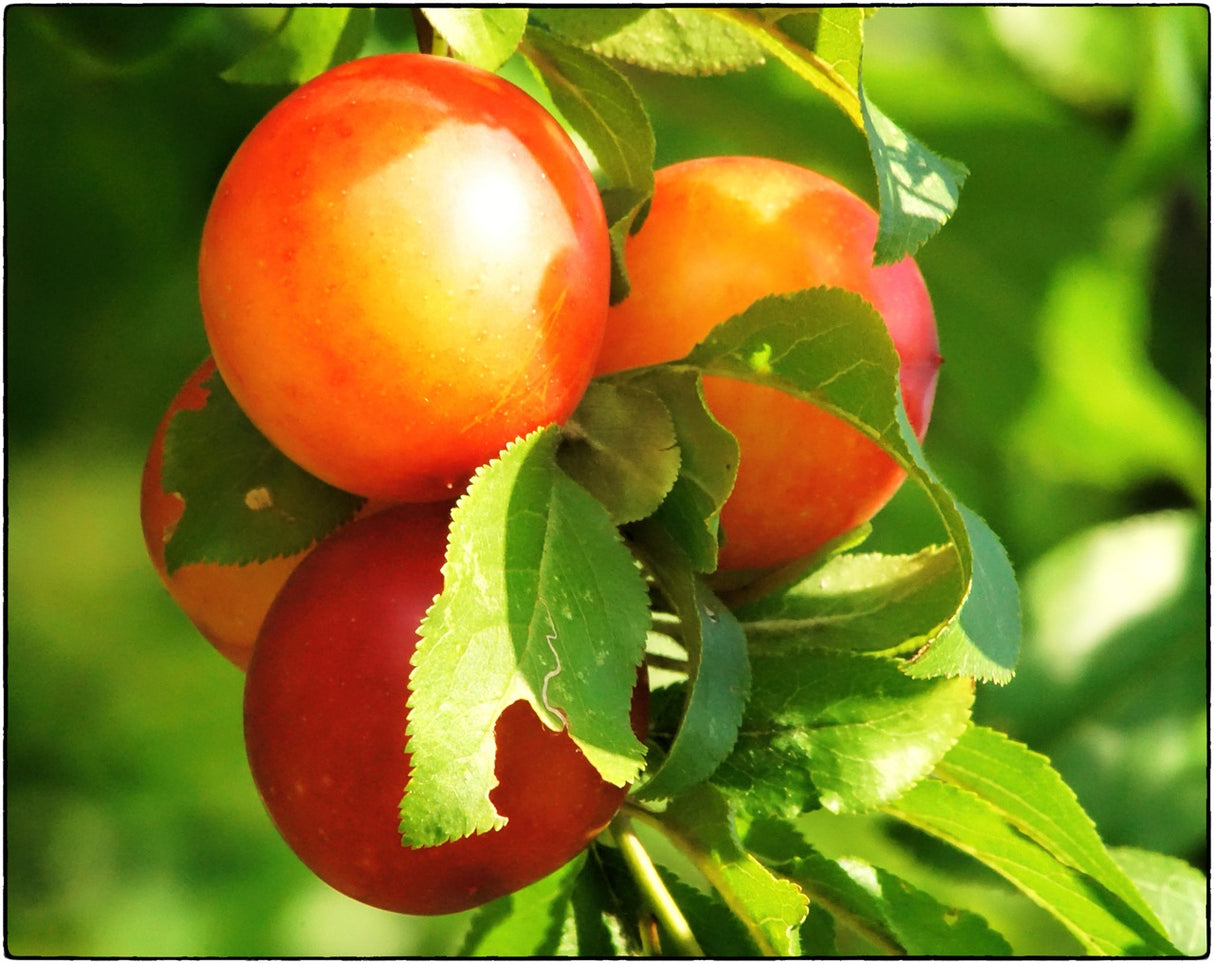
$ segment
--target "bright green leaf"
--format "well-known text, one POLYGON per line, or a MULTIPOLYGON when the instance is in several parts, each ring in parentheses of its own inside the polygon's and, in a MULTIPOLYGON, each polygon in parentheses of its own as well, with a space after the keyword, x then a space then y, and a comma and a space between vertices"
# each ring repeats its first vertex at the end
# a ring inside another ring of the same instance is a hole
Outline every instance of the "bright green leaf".
POLYGON ((223 79, 232 82, 251 84, 301 84, 339 63, 357 56, 370 29, 373 12, 369 9, 317 6, 291 7, 279 30, 267 40, 222 73, 223 79))
POLYGON ((681 848, 692 856, 697 865, 726 904, 745 924, 751 937, 764 955, 795 956, 799 954, 799 928, 807 913, 808 901, 796 885, 773 874, 741 846, 728 804, 716 789, 706 784, 702 784, 675 800, 659 819, 665 829, 673 832, 681 848))
POLYGON ((1044 757, 990 728, 971 726, 937 768, 936 777, 976 794, 1019 831, 1060 860, 1096 880, 1153 924, 1150 908, 1107 852, 1089 816, 1082 810, 1074 794, 1044 757))
POLYGON ((564 470, 605 505, 617 525, 640 520, 652 514, 670 491, 679 473, 681 458, 672 418, 661 398, 641 386, 597 380, 591 383, 573 416, 565 423, 557 460, 564 470))
POLYGON ((926 638, 950 613, 960 593, 957 554, 949 547, 929 547, 913 555, 837 554, 797 584, 780 593, 738 607, 734 610, 753 646, 764 651, 777 651, 785 643, 797 647, 810 643, 817 646, 865 652, 893 651, 926 638))
POLYGON ((489 798, 494 779, 494 726, 502 711, 516 700, 526 700, 552 729, 565 728, 605 779, 620 786, 637 777, 645 750, 632 731, 628 714, 649 623, 647 592, 639 571, 602 505, 559 469, 555 457, 560 431, 554 425, 513 443, 478 474, 454 510, 442 592, 423 621, 410 684, 408 746, 412 763, 409 791, 402 801, 402 836, 413 845, 428 845, 503 825, 489 798))
POLYGON ((858 127, 863 127, 857 88, 862 44, 861 17, 858 11, 835 11, 826 15, 828 27, 824 34, 819 30, 822 14, 792 7, 787 10, 752 7, 712 7, 712 14, 750 40, 761 53, 773 56, 800 78, 831 98, 858 127), (819 38, 825 41, 826 50, 818 50, 819 38))
POLYGON ((1209 935, 1209 887, 1207 877, 1195 867, 1178 858, 1135 848, 1122 847, 1110 850, 1112 857, 1136 886, 1163 925, 1171 941, 1183 955, 1200 959, 1208 953, 1209 935))
POLYGON ((1207 830, 1208 753, 1209 549, 1206 522, 1196 511, 1167 511, 1140 515, 1087 529, 1042 556, 1024 576, 1026 645, 1015 686, 982 693, 978 708, 981 718, 1047 755, 1106 837, 1165 852, 1184 853, 1204 842, 1207 830))
POLYGON ((889 814, 947 842, 995 870, 1069 929, 1089 953, 1105 956, 1172 956, 1177 952, 1159 932, 1096 880, 1064 863, 1013 828, 993 805, 967 790, 937 779, 923 780, 886 809, 889 814))
POLYGON ((363 498, 332 487, 303 470, 274 447, 245 416, 217 372, 204 384, 210 395, 202 409, 179 411, 170 422, 165 439, 161 482, 164 491, 180 494, 186 506, 165 548, 166 565, 170 573, 189 563, 202 562, 237 565, 297 554, 350 519, 364 502, 363 498))
POLYGON ((533 10, 533 17, 569 42, 611 58, 654 70, 685 75, 717 74, 751 67, 763 62, 763 50, 742 31, 712 15, 710 11, 691 8, 653 8, 633 7, 580 9, 558 7, 533 10))
POLYGON ((528 14, 526 8, 490 7, 422 7, 422 13, 445 40, 460 59, 489 71, 495 71, 505 63, 517 48, 526 26, 528 14))
POLYGON ((930 772, 967 727, 974 686, 965 678, 914 681, 901 672, 895 660, 804 646, 802 650, 787 649, 779 654, 751 653, 752 693, 734 751, 718 770, 713 781, 727 791, 739 810, 757 816, 792 816, 818 805, 837 813, 864 813, 889 802, 930 772))
POLYGON ((1148 353, 1148 328, 1151 323, 1150 291, 1137 270, 1126 270, 1123 251, 1114 256, 1078 258, 1057 266, 1042 311, 1039 357, 1043 376, 1013 428, 1011 440, 1014 457, 1049 480, 1118 489, 1166 475, 1182 482, 1195 502, 1203 502, 1207 496, 1208 422, 1158 371, 1148 353))
POLYGON ((636 793, 640 799, 667 799, 708 778, 734 747, 750 685, 746 636, 728 609, 716 599, 690 564, 689 560, 660 524, 650 522, 636 529, 634 535, 639 551, 680 621, 680 640, 688 655, 688 683, 681 722, 663 763, 636 793))

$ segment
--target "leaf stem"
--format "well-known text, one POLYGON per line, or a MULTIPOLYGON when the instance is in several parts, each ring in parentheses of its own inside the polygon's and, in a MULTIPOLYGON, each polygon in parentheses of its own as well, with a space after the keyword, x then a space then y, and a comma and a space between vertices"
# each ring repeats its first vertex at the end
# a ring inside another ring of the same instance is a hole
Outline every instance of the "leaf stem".
POLYGON ((769 23, 749 12, 737 9, 709 8, 709 12, 742 28, 763 48, 800 77, 831 98, 861 131, 865 131, 859 92, 828 63, 813 51, 801 45, 782 32, 775 23, 769 23))
POLYGON ((681 852, 688 857, 708 882, 718 893, 747 929, 763 956, 777 956, 777 951, 757 921, 753 919, 739 903, 736 895, 728 880, 722 874, 719 866, 703 848, 663 820, 662 815, 631 801, 626 801, 621 811, 634 816, 663 834, 681 852))
POLYGON ((629 817, 622 812, 612 822, 612 833, 624 859, 655 916, 670 936, 674 946, 672 950, 679 956, 701 958, 704 954, 680 909, 659 874, 645 847, 636 834, 629 817))

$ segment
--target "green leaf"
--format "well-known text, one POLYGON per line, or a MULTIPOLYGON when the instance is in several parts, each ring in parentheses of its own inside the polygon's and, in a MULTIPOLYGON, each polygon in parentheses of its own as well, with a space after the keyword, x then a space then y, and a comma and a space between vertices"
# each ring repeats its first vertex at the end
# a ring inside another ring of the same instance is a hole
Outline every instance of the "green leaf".
POLYGON ((829 97, 862 129, 862 116, 859 103, 858 82, 863 41, 862 28, 864 12, 856 8, 813 12, 798 8, 781 9, 721 7, 713 10, 717 17, 745 35, 765 54, 773 56, 804 81, 829 97))
POLYGON ((1208 955, 1209 886, 1206 876, 1193 866, 1178 858, 1135 848, 1124 847, 1111 849, 1111 855, 1136 886, 1163 925, 1169 938, 1182 955, 1198 958, 1208 955))
POLYGON ((655 522, 638 527, 634 534, 637 548, 680 621, 681 642, 688 652, 688 684, 681 722, 663 763, 636 793, 637 798, 653 800, 672 797, 708 778, 733 748, 749 692, 750 678, 746 636, 728 609, 712 594, 675 541, 655 522))
POLYGON ((652 190, 643 192, 628 188, 618 189, 608 187, 600 192, 608 227, 612 265, 610 303, 616 305, 629 294, 631 287, 626 261, 626 243, 628 238, 636 229, 648 208, 652 190))
POLYGON ((990 728, 971 726, 936 769, 937 778, 977 795, 989 808, 1060 861, 1094 879, 1150 923, 1157 924, 1147 904, 1108 853, 1093 824, 1069 788, 1045 758, 990 728))
POLYGON ((874 11, 861 7, 833 7, 813 8, 791 7, 759 8, 759 12, 777 23, 780 30, 789 38, 808 50, 812 50, 824 73, 829 72, 851 87, 858 86, 863 42, 863 23, 874 11))
POLYGON ((217 372, 204 384, 209 396, 201 409, 179 411, 170 422, 165 439, 161 483, 164 491, 178 493, 185 502, 185 509, 164 551, 168 572, 194 562, 240 565, 299 553, 353 517, 365 499, 330 486, 303 470, 275 448, 245 416, 217 372))
POLYGON ((690 8, 593 8, 588 10, 557 7, 533 10, 533 17, 569 42, 604 56, 653 70, 690 76, 721 73, 745 69, 763 62, 763 51, 745 32, 703 10, 690 8))
POLYGON ((730 909, 746 926, 751 937, 763 955, 796 956, 800 953, 799 928, 808 911, 808 901, 796 885, 773 874, 742 846, 738 838, 732 814, 724 797, 713 786, 701 784, 672 802, 657 821, 680 848, 689 855, 730 909))
POLYGON ((291 7, 277 32, 220 75, 229 82, 272 85, 304 83, 333 66, 357 56, 370 30, 373 10, 317 6, 291 7))
POLYGON ((526 8, 490 7, 421 7, 422 13, 460 59, 491 72, 501 67, 516 50, 523 35, 528 16, 526 8))
POLYGON ((967 790, 934 778, 919 782, 886 810, 889 814, 947 842, 995 870, 1069 929, 1089 953, 1104 956, 1175 956, 1177 951, 1160 933, 1099 882, 1059 860, 1035 842, 1021 835, 992 804, 967 790))
POLYGON ((950 957, 1005 957, 1011 954, 1010 945, 977 914, 942 904, 936 898, 889 872, 855 857, 826 858, 796 834, 783 831, 779 826, 764 822, 753 827, 744 840, 747 846, 782 874, 797 882, 813 904, 826 909, 837 921, 837 925, 855 931, 882 952, 897 956, 950 957))
POLYGON ((958 504, 959 514, 964 523, 972 559, 972 577, 971 588, 957 617, 932 644, 904 666, 907 674, 919 678, 959 674, 1005 683, 1018 654, 1021 625, 1018 584, 1001 541, 984 521, 965 506, 958 504), (991 661, 995 661, 1001 671, 991 672, 991 661))
POLYGON ((459 952, 460 957, 554 956, 559 946, 565 922, 569 914, 573 891, 587 859, 584 852, 553 873, 530 885, 481 907, 473 915, 459 952))
POLYGON ((733 486, 738 464, 738 446, 735 437, 717 421, 707 407, 698 376, 689 372, 677 372, 665 365, 611 377, 655 392, 663 401, 672 418, 682 457, 679 474, 671 491, 656 512, 655 517, 682 548, 696 572, 713 572, 717 566, 720 512, 733 486))
POLYGON ((1019 603, 1009 560, 996 539, 977 516, 960 506, 927 465, 902 404, 897 380, 898 358, 885 325, 875 310, 858 296, 838 288, 817 288, 796 293, 766 297, 717 327, 681 361, 670 364, 674 369, 736 378, 778 388, 840 416, 885 449, 926 492, 945 527, 958 558, 961 592, 949 621, 940 625, 918 655, 917 675, 967 675, 1002 683, 1011 677, 1019 645, 1019 603), (926 660, 940 635, 946 646, 941 654, 926 660))
POLYGON ((669 492, 679 473, 681 458, 672 418, 661 398, 641 386, 596 380, 589 385, 578 408, 564 426, 564 437, 558 452, 558 463, 574 479, 604 504, 617 525, 643 519, 654 512, 669 492))
POLYGON ((659 874, 683 914, 706 958, 713 960, 731 960, 754 959, 760 956, 760 949, 746 927, 715 892, 707 893, 685 883, 659 865, 659 874))
POLYGON ((532 27, 527 31, 522 51, 550 93, 557 108, 590 148, 608 185, 613 188, 633 191, 643 199, 652 194, 655 138, 641 100, 627 79, 599 56, 563 41, 547 30, 532 27))
POLYGON ((777 651, 786 644, 797 648, 805 644, 863 652, 893 652, 921 642, 949 615, 960 593, 957 554, 951 548, 934 546, 913 555, 843 554, 834 556, 800 582, 778 594, 741 605, 734 610, 753 646, 767 652, 777 651))
POLYGON ((592 960, 601 960, 638 956, 641 951, 638 914, 642 904, 639 892, 621 857, 614 849, 597 842, 587 852, 582 868, 575 881, 556 956, 592 960))
POLYGON ((1016 686, 982 693, 976 716, 1047 755, 1108 839, 1131 840, 1150 849, 1183 854, 1204 843, 1207 834, 1209 770, 1208 576, 1209 548, 1206 520, 1196 511, 1167 511, 1140 515, 1088 529, 1054 548, 1034 564, 1023 579, 1027 635, 1016 686))
POLYGON ((751 652, 752 693, 734 751, 715 773, 714 783, 725 789, 739 811, 756 816, 793 816, 819 805, 835 813, 863 813, 884 805, 929 774, 966 728, 973 697, 973 683, 963 678, 922 681, 909 679, 892 659, 807 647, 798 651, 790 647, 778 654, 751 652))
POLYGON ((629 290, 624 253, 624 242, 653 193, 655 138, 642 103, 629 81, 599 56, 562 40, 547 30, 532 26, 527 32, 522 51, 553 98, 554 104, 595 156, 604 182, 602 195, 612 246, 612 303, 622 300, 629 290))
POLYGON ((519 699, 528 701, 549 728, 564 728, 606 780, 620 786, 636 778, 644 761, 644 748, 631 730, 629 712, 649 622, 647 591, 638 568, 601 504, 560 470, 555 460, 560 431, 552 425, 510 445, 498 458, 480 470, 454 510, 442 590, 422 623, 410 684, 408 743, 412 764, 409 789, 401 805, 401 832, 407 844, 430 845, 503 825, 488 796, 494 781, 494 726, 503 709, 519 699))
POLYGON ((943 226, 956 210, 960 191, 969 173, 965 165, 935 153, 899 127, 879 110, 859 86, 858 91, 869 148, 877 178, 879 197, 879 229, 874 251, 874 264, 893 264, 913 254, 943 226))
POLYGON ((740 30, 805 81, 832 99, 866 136, 876 176, 879 195, 879 229, 873 256, 878 264, 894 263, 916 252, 953 214, 968 170, 962 164, 937 155, 886 117, 865 95, 861 77, 864 11, 856 8, 786 12, 761 8, 717 8, 714 13, 740 30))

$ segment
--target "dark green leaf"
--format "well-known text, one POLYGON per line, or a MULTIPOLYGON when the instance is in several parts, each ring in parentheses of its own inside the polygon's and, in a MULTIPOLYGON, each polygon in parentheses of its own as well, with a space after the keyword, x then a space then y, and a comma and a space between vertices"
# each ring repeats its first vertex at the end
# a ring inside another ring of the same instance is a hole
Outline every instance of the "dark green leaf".
POLYGON ((222 77, 231 82, 254 84, 301 84, 339 63, 357 56, 370 29, 372 10, 338 7, 291 7, 278 31, 261 45, 223 72, 222 77))
POLYGON ((749 691, 750 679, 746 637, 728 609, 715 598, 677 544, 658 523, 650 522, 636 528, 634 536, 638 549, 680 621, 681 641, 688 654, 688 682, 682 719, 664 762, 636 793, 642 799, 667 799, 708 778, 733 748, 749 691))
POLYGON ((593 960, 638 956, 641 950, 639 935, 638 917, 642 903, 637 887, 622 859, 614 849, 597 843, 587 851, 585 861, 574 885, 560 943, 556 951, 557 956, 593 960))
POLYGON ((613 262, 612 298, 613 304, 627 295, 629 289, 624 258, 624 241, 653 193, 655 144, 653 132, 641 101, 627 79, 597 55, 562 40, 544 28, 532 27, 527 33, 522 50, 553 98, 553 103, 594 154, 604 182, 602 194, 612 244, 613 262))
POLYGON ((797 835, 779 830, 772 834, 770 824, 758 824, 747 836, 745 843, 806 892, 812 904, 826 909, 837 921, 837 926, 852 929, 884 954, 932 957, 971 957, 1008 956, 1012 952, 1006 941, 977 914, 940 904, 934 897, 883 869, 854 857, 826 858, 797 835))
POLYGON ((590 148, 608 185, 612 188, 630 190, 643 199, 652 192, 655 145, 653 132, 640 99, 627 79, 600 57, 563 41, 546 30, 533 28, 527 31, 523 52, 536 69, 557 107, 590 148))
POLYGON ((490 7, 421 7, 422 13, 449 45, 460 59, 489 71, 497 71, 516 50, 525 30, 528 15, 526 8, 490 7))
POLYGON ((967 678, 913 680, 902 674, 895 660, 804 646, 800 651, 790 648, 778 654, 751 653, 752 693, 734 752, 717 771, 713 781, 727 791, 739 811, 758 816, 792 816, 818 805, 837 813, 867 812, 889 802, 928 774, 967 727, 974 688, 967 678))
POLYGON ((322 482, 286 458, 246 417, 216 372, 206 383, 209 396, 203 409, 178 411, 166 432, 161 482, 164 491, 178 493, 185 502, 184 512, 165 548, 166 567, 171 572, 194 561, 238 565, 299 553, 353 517, 365 500, 322 482))
POLYGON ((754 959, 761 955, 759 948, 741 920, 733 913, 716 892, 707 893, 690 886, 659 866, 659 874, 688 923, 707 959, 722 960, 754 959))
POLYGON ((640 386, 659 394, 672 417, 682 456, 679 475, 671 491, 656 512, 656 518, 682 548, 697 572, 711 572, 717 568, 719 521, 721 509, 733 486, 738 462, 737 440, 715 418, 707 408, 698 377, 694 373, 673 371, 665 365, 615 377, 626 383, 640 386))
POLYGON ((680 452, 671 415, 659 396, 638 385, 597 380, 591 383, 573 416, 564 424, 564 438, 558 452, 558 463, 575 480, 603 503, 617 525, 644 519, 655 511, 669 492, 679 474, 680 452))
POLYGON ((402 836, 410 844, 429 845, 498 827, 503 821, 488 798, 494 779, 494 726, 503 709, 518 700, 527 700, 547 726, 566 730, 605 779, 620 786, 636 778, 644 761, 644 748, 632 731, 628 714, 649 623, 647 591, 640 573, 602 505, 555 464, 560 431, 552 425, 514 443, 478 473, 453 513, 443 590, 423 621, 411 678, 409 739, 412 767, 409 790, 402 803, 402 836))
POLYGON ((569 42, 608 57, 657 71, 688 75, 715 74, 744 69, 763 63, 763 50, 744 32, 706 10, 687 8, 621 8, 582 9, 566 8, 545 8, 533 10, 533 17, 569 42))

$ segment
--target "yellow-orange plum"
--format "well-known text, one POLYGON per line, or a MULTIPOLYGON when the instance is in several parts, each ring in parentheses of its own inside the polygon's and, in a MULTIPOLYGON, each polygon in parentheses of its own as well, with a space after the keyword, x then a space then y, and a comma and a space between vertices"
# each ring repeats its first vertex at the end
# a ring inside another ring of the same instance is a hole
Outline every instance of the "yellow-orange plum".
POLYGON ((450 59, 416 54, 383 54, 335 67, 289 94, 252 130, 231 160, 215 192, 203 232, 199 268, 201 306, 212 352, 230 391, 255 425, 285 454, 311 473, 344 490, 393 502, 453 499, 472 472, 520 434, 568 417, 585 391, 600 346, 609 296, 610 250, 603 207, 589 169, 558 122, 522 90, 493 74, 450 59))
MULTIPOLYGON (((921 439, 929 422, 940 361, 934 312, 922 275, 910 257, 888 267, 872 265, 878 217, 869 205, 841 185, 813 171, 784 162, 754 157, 712 157, 683 162, 658 170, 652 206, 640 230, 626 241, 626 263, 631 283, 630 295, 611 309, 597 372, 602 374, 681 358, 714 327, 765 296, 828 285, 858 293, 881 313, 900 358, 900 386, 910 423, 921 439)), ((740 453, 736 485, 721 514, 726 541, 719 559, 724 570, 776 566, 807 554, 871 518, 892 497, 905 474, 874 442, 833 414, 772 388, 719 377, 704 377, 705 396, 712 413, 738 438, 740 453)))

